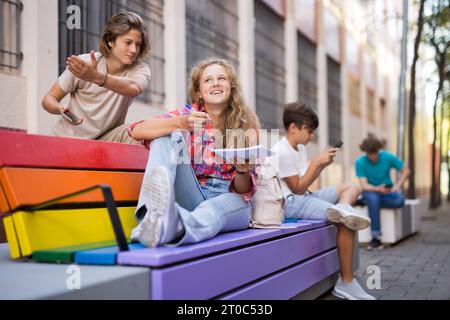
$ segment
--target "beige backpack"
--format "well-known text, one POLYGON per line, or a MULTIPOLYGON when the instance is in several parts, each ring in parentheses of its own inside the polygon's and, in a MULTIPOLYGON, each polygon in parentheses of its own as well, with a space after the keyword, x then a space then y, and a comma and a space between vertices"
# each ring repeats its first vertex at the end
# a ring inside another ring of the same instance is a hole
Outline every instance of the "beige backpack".
POLYGON ((250 227, 255 228, 279 228, 284 220, 284 206, 285 202, 279 179, 276 174, 266 172, 257 175, 256 192, 253 198, 253 207, 250 227))

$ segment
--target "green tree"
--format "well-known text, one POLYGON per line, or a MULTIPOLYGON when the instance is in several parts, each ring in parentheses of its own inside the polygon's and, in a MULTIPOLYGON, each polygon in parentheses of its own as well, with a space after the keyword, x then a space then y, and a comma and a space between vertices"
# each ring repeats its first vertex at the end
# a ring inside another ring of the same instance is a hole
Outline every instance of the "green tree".
MULTIPOLYGON (((450 0, 432 0, 427 3, 430 13, 425 17, 424 34, 424 41, 434 49, 435 53, 434 61, 436 62, 438 77, 438 86, 436 91, 433 109, 433 138, 431 175, 432 173, 432 182, 430 190, 430 208, 437 208, 440 204, 441 195, 440 186, 440 165, 436 169, 436 165, 441 163, 441 152, 442 140, 439 144, 439 153, 436 152, 437 146, 437 109, 439 103, 443 104, 445 99, 443 93, 445 78, 445 70, 449 63, 448 56, 450 41, 450 0)), ((441 112, 441 122, 443 117, 441 112)), ((442 121, 440 127, 442 129, 442 121)), ((441 132, 440 137, 443 137, 441 132)))
POLYGON ((417 20, 417 32, 416 37, 414 43, 414 52, 411 70, 409 101, 408 133, 408 165, 411 171, 411 175, 409 179, 408 186, 408 193, 407 191, 408 198, 416 198, 415 189, 415 157, 414 134, 414 128, 416 112, 416 68, 417 62, 419 58, 419 47, 422 39, 422 35, 424 24, 424 10, 425 0, 419 0, 419 8, 417 20))

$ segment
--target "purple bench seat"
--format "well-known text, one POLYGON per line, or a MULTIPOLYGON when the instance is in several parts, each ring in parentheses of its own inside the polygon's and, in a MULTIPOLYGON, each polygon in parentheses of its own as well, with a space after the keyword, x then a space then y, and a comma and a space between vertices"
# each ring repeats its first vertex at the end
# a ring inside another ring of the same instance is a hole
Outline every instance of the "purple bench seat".
POLYGON ((150 280, 151 299, 203 299, 243 297, 252 300, 252 292, 258 292, 257 296, 264 297, 264 292, 273 299, 284 299, 289 298, 339 270, 335 251, 336 243, 336 228, 322 221, 300 221, 302 222, 284 224, 292 228, 280 229, 251 229, 219 235, 211 240, 188 246, 151 248, 118 253, 118 263, 122 265, 147 266, 151 268, 150 280), (305 266, 307 272, 295 282, 303 264, 314 258, 316 259, 312 265, 305 266), (284 281, 292 281, 292 285, 285 288, 281 287, 274 293, 271 285, 278 285, 284 281), (282 278, 276 276, 276 281, 267 281, 279 273, 282 278), (251 285, 251 289, 241 292, 247 285, 251 285), (283 275, 293 267, 293 272, 283 275), (317 259, 322 254, 325 258, 317 259))

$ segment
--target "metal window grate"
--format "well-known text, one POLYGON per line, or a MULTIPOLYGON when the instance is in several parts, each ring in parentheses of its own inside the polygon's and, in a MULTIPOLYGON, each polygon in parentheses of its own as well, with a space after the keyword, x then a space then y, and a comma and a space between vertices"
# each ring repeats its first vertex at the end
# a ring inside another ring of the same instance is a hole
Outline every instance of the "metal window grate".
POLYGON ((317 77, 316 54, 316 45, 298 32, 298 92, 300 102, 305 104, 317 111, 317 77))
MULTIPOLYGON (((298 94, 300 103, 303 103, 309 106, 318 112, 317 99, 317 76, 316 53, 316 45, 300 33, 299 32, 297 37, 298 41, 297 44, 298 48, 297 52, 298 58, 298 94)), ((319 134, 317 129, 314 136, 313 142, 317 142, 319 134)))
POLYGON ((19 0, 0 0, 0 69, 19 69, 23 58, 23 54, 21 51, 21 13, 23 9, 23 3, 19 0))
POLYGON ((255 57, 256 91, 256 110, 260 120, 262 128, 269 129, 278 129, 283 128, 282 119, 283 106, 285 98, 285 78, 284 55, 285 51, 284 42, 284 22, 282 18, 275 13, 266 5, 259 0, 255 0, 255 57))
POLYGON ((62 73, 65 68, 65 61, 68 55, 87 53, 92 49, 98 51, 98 47, 99 39, 109 17, 121 11, 129 11, 138 13, 143 19, 147 26, 151 50, 151 55, 145 62, 149 64, 152 75, 149 87, 145 92, 139 95, 137 99, 157 107, 162 107, 164 100, 164 61, 163 32, 164 28, 163 19, 163 0, 147 0, 143 1, 135 0, 98 0, 94 1, 84 0, 59 0, 59 72, 62 73), (81 11, 81 29, 77 30, 69 30, 66 25, 66 20, 68 16, 66 8, 71 5, 76 5, 80 7, 81 11))
POLYGON ((191 67, 201 60, 210 57, 218 57, 226 59, 230 62, 237 68, 239 63, 238 58, 239 43, 238 36, 238 27, 239 19, 237 9, 237 0, 186 0, 186 58, 187 74, 189 74, 191 67))
POLYGON ((334 143, 342 138, 341 117, 341 101, 340 94, 341 90, 340 75, 340 65, 331 58, 327 56, 327 71, 328 109, 328 143, 334 143))

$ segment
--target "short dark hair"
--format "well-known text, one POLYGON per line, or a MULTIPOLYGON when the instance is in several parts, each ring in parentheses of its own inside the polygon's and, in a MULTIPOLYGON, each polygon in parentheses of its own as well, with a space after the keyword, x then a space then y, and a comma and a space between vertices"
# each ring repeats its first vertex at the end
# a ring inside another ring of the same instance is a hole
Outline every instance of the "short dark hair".
POLYGON ((109 42, 115 42, 118 36, 122 35, 132 30, 136 30, 140 32, 142 36, 142 41, 139 53, 137 59, 141 59, 147 56, 150 50, 150 44, 148 38, 148 33, 147 28, 143 20, 139 14, 130 12, 123 11, 116 14, 109 18, 106 25, 102 35, 100 39, 99 47, 99 51, 106 57, 110 56, 111 51, 111 47, 109 46, 109 42))
POLYGON ((384 148, 387 141, 376 138, 376 136, 371 133, 369 133, 367 137, 367 138, 364 139, 360 145, 361 152, 362 151, 371 154, 377 153, 379 150, 384 148))
POLYGON ((311 130, 315 130, 319 125, 319 120, 317 115, 315 111, 310 107, 304 104, 297 102, 293 102, 291 103, 285 104, 283 114, 283 124, 286 131, 292 122, 299 128, 300 128, 304 125, 307 129, 311 130))

